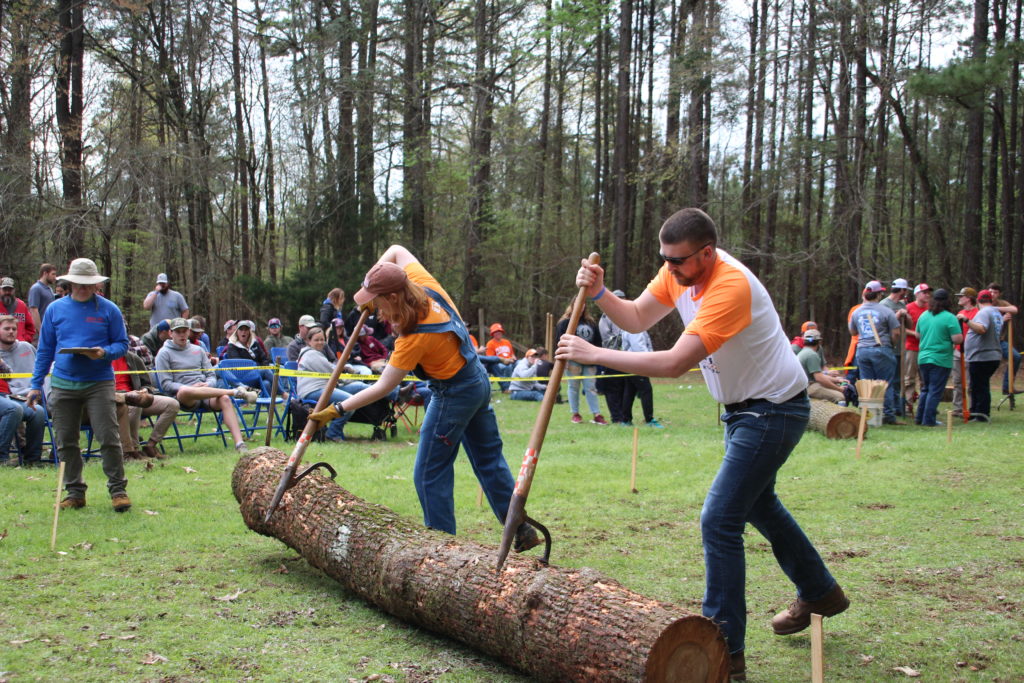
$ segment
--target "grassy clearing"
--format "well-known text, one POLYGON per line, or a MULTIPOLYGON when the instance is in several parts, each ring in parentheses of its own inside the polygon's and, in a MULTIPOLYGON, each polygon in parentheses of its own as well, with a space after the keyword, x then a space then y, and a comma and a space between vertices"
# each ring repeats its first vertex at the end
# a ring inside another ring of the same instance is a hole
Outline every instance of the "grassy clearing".
MULTIPOLYGON (((163 462, 128 464, 133 511, 119 516, 111 511, 98 462, 89 462, 89 507, 61 514, 57 555, 49 551, 55 471, 0 468, 0 636, 0 680, 285 680, 522 681, 514 672, 452 641, 412 628, 354 598, 279 543, 246 530, 229 487, 235 457, 209 439, 163 462)), ((871 430, 860 461, 853 459, 854 445, 808 433, 779 477, 779 491, 854 602, 849 612, 826 622, 826 660, 831 680, 874 681, 906 677, 897 666, 921 671, 923 681, 1024 681, 1024 462, 1021 445, 1024 412, 1002 410, 989 425, 957 425, 951 447, 942 428, 889 427, 871 430)), ((592 566, 640 592, 698 610, 704 583, 698 518, 701 502, 722 455, 715 405, 700 384, 666 382, 655 386, 657 415, 669 428, 641 431, 638 495, 629 493, 631 429, 569 424, 567 406, 556 407, 530 498, 530 513, 550 526, 555 537, 552 561, 563 566, 592 566)), ((763 539, 751 529, 747 536, 750 681, 809 680, 809 635, 775 637, 766 623, 794 594, 763 539)), ((339 483, 358 495, 418 520, 419 512, 411 480, 414 440, 401 427, 398 438, 386 443, 367 441, 369 427, 352 425, 348 444, 314 444, 306 459, 328 459, 339 471, 339 483)), ((476 484, 464 459, 457 466, 456 502, 461 535, 496 545, 501 529, 489 511, 476 508, 476 484)), ((538 406, 503 400, 495 403, 513 473, 524 449, 538 406)))

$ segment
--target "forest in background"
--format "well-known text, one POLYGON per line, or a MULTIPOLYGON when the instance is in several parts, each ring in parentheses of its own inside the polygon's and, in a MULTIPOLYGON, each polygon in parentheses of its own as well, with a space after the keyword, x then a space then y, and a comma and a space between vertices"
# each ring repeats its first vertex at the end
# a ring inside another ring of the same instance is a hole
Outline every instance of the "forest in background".
POLYGON ((393 241, 407 245, 441 279, 471 322, 481 306, 522 342, 541 341, 546 311, 560 315, 572 295, 578 258, 598 250, 614 286, 636 295, 659 266, 656 235, 661 222, 679 207, 700 205, 718 222, 724 248, 745 261, 769 287, 788 332, 813 317, 845 347, 845 316, 866 280, 901 278, 954 288, 1000 280, 1014 302, 1023 290, 1024 182, 1020 60, 1021 1, 759 0, 727 5, 711 0, 214 0, 50 0, 0 0, 0 272, 15 277, 23 299, 40 263, 88 256, 113 278, 108 292, 140 335, 148 317, 140 302, 161 271, 215 327, 227 318, 281 316, 289 328, 337 285, 352 293, 380 251, 393 241))

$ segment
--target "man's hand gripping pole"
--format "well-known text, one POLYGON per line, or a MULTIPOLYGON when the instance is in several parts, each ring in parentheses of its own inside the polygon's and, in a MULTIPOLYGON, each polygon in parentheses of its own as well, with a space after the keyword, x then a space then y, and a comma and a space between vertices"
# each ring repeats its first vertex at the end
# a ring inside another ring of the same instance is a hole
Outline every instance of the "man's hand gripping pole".
MULTIPOLYGON (((280 503, 285 492, 313 470, 322 467, 330 471, 332 480, 337 474, 327 462, 316 463, 295 476, 295 472, 311 439, 320 426, 315 420, 309 420, 294 447, 264 518, 264 523, 268 522, 280 503)), ((361 315, 348 340, 316 405, 315 412, 323 410, 329 401, 355 345, 358 336, 357 331, 361 329, 372 310, 368 305, 363 307, 361 315)))
MULTIPOLYGON (((517 531, 524 521, 528 521, 541 530, 545 538, 546 547, 542 560, 546 563, 550 554, 551 540, 550 535, 544 527, 526 516, 525 507, 534 476, 537 463, 559 390, 566 364, 566 360, 555 360, 541 406, 533 428, 511 499, 505 521, 496 569, 500 572, 508 555, 517 531)), ((574 335, 586 303, 587 288, 581 286, 574 302, 566 333, 574 335)), ((596 265, 600 264, 600 255, 593 252, 589 258, 589 264, 596 265)))

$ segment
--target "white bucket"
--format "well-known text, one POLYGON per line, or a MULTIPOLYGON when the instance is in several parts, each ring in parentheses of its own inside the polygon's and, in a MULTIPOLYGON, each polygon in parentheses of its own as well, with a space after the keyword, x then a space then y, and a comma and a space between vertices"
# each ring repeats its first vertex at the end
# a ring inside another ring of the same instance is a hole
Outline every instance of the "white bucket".
POLYGON ((867 417, 866 421, 869 426, 875 427, 879 427, 883 425, 884 409, 884 399, 880 398, 859 398, 860 405, 867 408, 867 417))

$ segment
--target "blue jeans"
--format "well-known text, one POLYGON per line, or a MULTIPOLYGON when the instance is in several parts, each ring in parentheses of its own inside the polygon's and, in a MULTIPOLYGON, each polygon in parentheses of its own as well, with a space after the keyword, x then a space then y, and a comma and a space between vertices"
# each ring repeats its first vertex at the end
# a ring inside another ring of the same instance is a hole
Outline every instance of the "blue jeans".
POLYGON ((836 584, 817 551, 777 496, 774 489, 777 473, 801 438, 809 418, 809 400, 803 395, 784 403, 759 402, 739 411, 725 413, 722 418, 726 425, 724 459, 706 497, 701 514, 701 525, 706 571, 706 587, 702 613, 717 622, 725 634, 730 654, 745 648, 746 607, 745 600, 745 564, 743 534, 746 523, 752 524, 770 543, 777 562, 796 587, 799 598, 812 601, 823 598, 836 584))
POLYGON ((944 393, 946 382, 951 372, 951 368, 947 368, 934 364, 927 363, 919 365, 921 379, 921 389, 915 422, 920 425, 929 426, 937 426, 936 415, 938 406, 944 393))
POLYGON ((14 439, 19 422, 26 422, 23 464, 39 463, 41 459, 41 454, 44 430, 46 422, 46 414, 44 408, 38 404, 33 408, 29 408, 27 404, 20 401, 14 400, 5 395, 0 394, 0 455, 7 455, 14 439))
POLYGON ((545 393, 535 390, 513 390, 509 393, 512 400, 525 401, 542 401, 545 393))
MULTIPOLYGON (((1021 360, 1021 355, 1015 348, 1013 351, 1013 362, 1014 375, 1015 377, 1020 368, 1021 360)), ((1005 394, 1009 393, 1009 364, 1004 372, 1004 375, 1002 385, 1002 392, 1005 394)), ((1007 359, 1007 354, 1009 349, 1007 340, 1000 341, 1003 359, 1007 359)))
POLYGON ((887 380, 890 384, 885 394, 883 412, 886 419, 895 419, 899 403, 898 385, 893 381, 896 374, 896 359, 893 349, 889 347, 858 347, 856 354, 856 361, 861 379, 887 380))
MULTIPOLYGON (((328 426, 326 432, 326 438, 334 440, 344 440, 344 435, 343 428, 345 424, 350 418, 354 411, 347 411, 338 418, 331 421, 328 426)), ((328 404, 334 404, 347 399, 351 397, 351 394, 336 388, 332 393, 328 404)), ((322 392, 318 390, 309 393, 302 399, 306 402, 312 402, 315 404, 320 399, 322 392)))
POLYGON ((572 379, 568 380, 568 398, 570 411, 574 414, 579 413, 579 393, 581 385, 590 412, 596 415, 600 413, 600 406, 596 391, 596 377, 598 366, 591 365, 585 366, 569 361, 566 367, 566 374, 570 376, 587 376, 586 380, 572 379))
POLYGON ((489 403, 491 390, 487 373, 479 363, 467 362, 463 369, 449 380, 430 380, 429 386, 433 396, 424 414, 414 469, 414 482, 423 512, 424 525, 455 535, 456 527, 453 496, 454 480, 454 462, 461 444, 493 512, 500 523, 504 523, 515 482, 503 455, 503 446, 494 412, 489 403))

